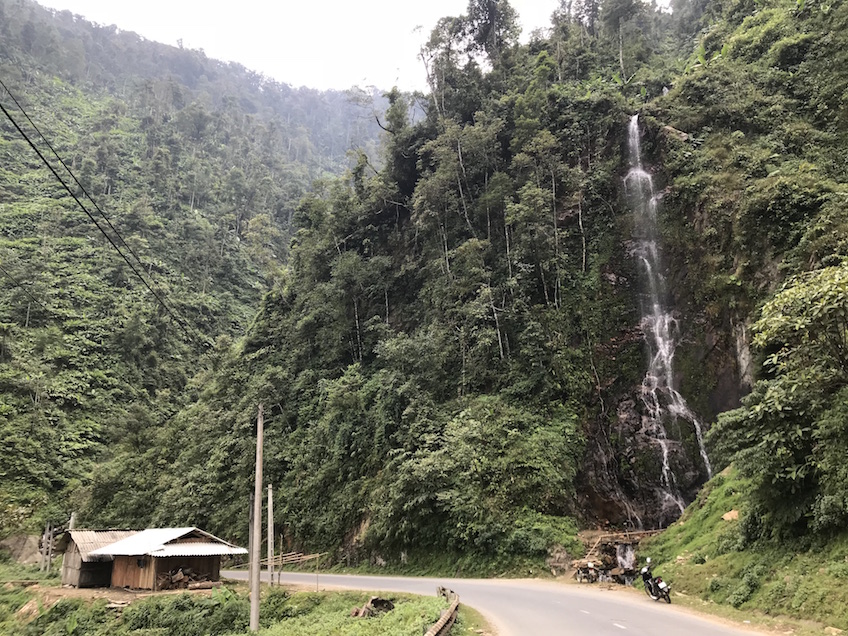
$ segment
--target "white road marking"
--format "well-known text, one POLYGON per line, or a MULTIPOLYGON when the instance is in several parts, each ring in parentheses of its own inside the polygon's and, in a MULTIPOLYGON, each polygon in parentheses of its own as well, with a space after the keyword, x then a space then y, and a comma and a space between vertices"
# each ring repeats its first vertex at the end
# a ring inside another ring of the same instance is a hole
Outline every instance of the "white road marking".
POLYGON ((591 613, 585 610, 580 610, 580 612, 588 615, 591 613))
POLYGON ((617 623, 613 623, 614 626, 619 628, 626 631, 627 627, 617 623))

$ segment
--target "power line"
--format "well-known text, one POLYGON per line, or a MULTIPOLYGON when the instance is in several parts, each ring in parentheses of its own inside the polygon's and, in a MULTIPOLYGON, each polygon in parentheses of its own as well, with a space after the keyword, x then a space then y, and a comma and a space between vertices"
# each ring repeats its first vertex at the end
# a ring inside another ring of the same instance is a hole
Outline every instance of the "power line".
POLYGON ((19 125, 1 102, 0 109, 16 129, 77 204, 109 242, 139 279, 189 338, 194 339, 182 321, 156 292, 108 234, 71 189, 19 125))
POLYGON ((16 287, 20 289, 36 303, 44 309, 45 311, 50 312, 50 310, 40 301, 34 296, 13 276, 0 264, 0 273, 3 273, 12 283, 16 287))
POLYGON ((98 205, 51 144, 15 97, 14 95, 0 78, 0 84, 32 127, 38 134, 53 154, 83 193, 96 209, 112 230, 122 245, 126 247, 140 265, 143 267, 145 265, 129 244, 123 238, 102 209, 98 205))

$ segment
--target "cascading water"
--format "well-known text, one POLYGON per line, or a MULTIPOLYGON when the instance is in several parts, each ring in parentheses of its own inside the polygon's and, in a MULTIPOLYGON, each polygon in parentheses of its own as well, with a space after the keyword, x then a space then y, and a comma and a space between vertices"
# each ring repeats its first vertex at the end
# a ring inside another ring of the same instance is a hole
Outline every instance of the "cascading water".
POLYGON ((703 442, 701 424, 682 396, 674 387, 673 363, 678 327, 676 320, 668 309, 664 307, 665 282, 661 272, 661 263, 657 237, 657 201, 651 175, 642 166, 638 114, 630 119, 628 143, 630 169, 625 178, 625 187, 634 215, 634 255, 640 263, 645 289, 642 299, 642 314, 641 325, 648 349, 649 363, 642 385, 642 399, 646 412, 642 425, 642 432, 655 441, 661 450, 662 466, 661 480, 662 518, 677 517, 685 509, 669 459, 671 444, 662 420, 666 411, 673 419, 680 418, 693 424, 700 452, 708 477, 712 476, 711 467, 703 442))
POLYGON ((617 566, 623 570, 634 570, 636 563, 636 557, 634 548, 632 544, 627 544, 621 543, 616 545, 616 552, 617 566))

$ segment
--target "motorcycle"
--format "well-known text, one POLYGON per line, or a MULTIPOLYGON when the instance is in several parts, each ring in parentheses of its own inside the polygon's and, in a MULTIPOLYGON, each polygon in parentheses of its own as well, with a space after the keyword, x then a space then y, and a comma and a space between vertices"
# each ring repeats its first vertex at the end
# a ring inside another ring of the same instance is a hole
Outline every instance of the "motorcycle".
POLYGON ((641 570, 641 574, 647 595, 655 601, 657 601, 662 598, 668 603, 671 603, 669 592, 670 586, 667 582, 663 581, 661 577, 653 577, 651 570, 651 560, 648 556, 646 565, 641 570))
POLYGON ((587 562, 585 566, 578 568, 576 578, 578 582, 594 583, 598 581, 598 573, 594 566, 593 562, 587 562))
POLYGON ((577 580, 581 583, 598 583, 598 572, 595 568, 595 564, 590 561, 585 565, 587 566, 577 570, 577 580))

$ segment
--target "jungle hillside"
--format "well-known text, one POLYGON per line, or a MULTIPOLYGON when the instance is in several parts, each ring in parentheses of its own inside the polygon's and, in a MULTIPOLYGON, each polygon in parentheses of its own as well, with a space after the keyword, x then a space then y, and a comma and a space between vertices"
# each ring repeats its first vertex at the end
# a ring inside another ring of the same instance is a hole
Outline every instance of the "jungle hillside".
POLYGON ((280 497, 274 516, 289 548, 328 552, 344 563, 390 562, 444 554, 507 563, 576 547, 578 527, 666 528, 693 502, 703 506, 713 474, 733 465, 743 494, 721 554, 769 544, 804 550, 838 540, 848 519, 848 261, 848 59, 848 9, 842 1, 768 0, 674 0, 668 10, 634 0, 563 0, 547 28, 520 42, 517 15, 506 0, 470 0, 465 14, 440 19, 421 44, 427 94, 405 94, 391 87, 341 92, 296 89, 195 51, 162 45, 24 0, 0 0, 0 101, 9 115, 0 123, 0 433, 0 535, 62 522, 75 510, 86 527, 196 526, 246 544, 258 405, 265 407, 265 475, 280 497), (661 273, 665 342, 672 343, 667 392, 686 401, 655 401, 646 289, 644 245, 661 273), (21 130, 46 154, 48 140, 76 177, 65 189, 28 144, 21 130), (631 198, 634 174, 652 183, 645 205, 657 219, 649 242, 631 198), (86 194, 102 232, 74 200, 86 194))

